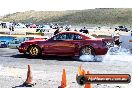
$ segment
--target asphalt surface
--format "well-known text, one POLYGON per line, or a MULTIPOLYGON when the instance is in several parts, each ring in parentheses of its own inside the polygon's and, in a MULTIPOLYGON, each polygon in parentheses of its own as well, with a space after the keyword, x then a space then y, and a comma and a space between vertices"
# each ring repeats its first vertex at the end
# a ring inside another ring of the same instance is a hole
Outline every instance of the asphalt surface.
MULTIPOLYGON (((33 81, 37 84, 32 88, 58 88, 59 85, 60 87, 61 81, 61 77, 63 69, 65 69, 67 74, 67 76, 68 88, 84 88, 84 87, 77 84, 76 79, 76 75, 78 72, 78 68, 81 64, 82 66, 82 68, 95 74, 128 74, 132 75, 132 69, 131 71, 132 66, 132 62, 130 61, 118 61, 114 60, 110 61, 110 60, 99 62, 87 62, 77 61, 69 57, 64 57, 46 56, 42 57, 33 59, 28 55, 24 55, 19 53, 17 49, 1 48, 0 49, 0 88, 17 88, 22 87, 23 82, 26 80, 27 70, 27 65, 31 65, 32 72, 33 76, 33 81)), ((126 84, 118 84, 114 83, 116 84, 92 84, 93 87, 91 88, 132 88, 132 83, 126 84)), ((127 58, 121 57, 122 58, 126 59, 127 58)))

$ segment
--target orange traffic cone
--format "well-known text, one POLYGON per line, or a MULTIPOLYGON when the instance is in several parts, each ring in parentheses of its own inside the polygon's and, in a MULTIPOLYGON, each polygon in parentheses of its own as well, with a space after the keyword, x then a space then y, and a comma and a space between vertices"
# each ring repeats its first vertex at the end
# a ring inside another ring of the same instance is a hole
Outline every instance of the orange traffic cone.
POLYGON ((32 79, 33 80, 31 69, 29 64, 28 67, 27 77, 26 81, 22 84, 27 87, 31 87, 35 85, 37 83, 33 83, 32 79))
POLYGON ((63 69, 62 79, 61 84, 62 85, 57 88, 66 88, 67 86, 66 73, 65 69, 63 69))
MULTIPOLYGON (((82 70, 82 67, 80 66, 79 65, 78 70, 79 75, 85 75, 85 70, 82 70)), ((76 74, 76 81, 78 78, 78 74, 76 74)))
POLYGON ((79 66, 78 71, 80 75, 85 75, 85 70, 81 68, 83 67, 79 66))
MULTIPOLYGON (((88 83, 84 85, 84 88, 92 88, 92 87, 91 83, 88 83)), ((90 74, 90 71, 87 71, 87 74, 90 74)))
MULTIPOLYGON (((84 69, 83 70, 81 66, 80 65, 78 69, 79 75, 85 75, 86 73, 84 69)), ((84 88, 92 88, 92 87, 91 83, 88 83, 84 85, 84 88)), ((76 74, 76 81, 78 77, 78 74, 76 74)), ((87 70, 87 74, 90 74, 89 70, 88 72, 87 70)))

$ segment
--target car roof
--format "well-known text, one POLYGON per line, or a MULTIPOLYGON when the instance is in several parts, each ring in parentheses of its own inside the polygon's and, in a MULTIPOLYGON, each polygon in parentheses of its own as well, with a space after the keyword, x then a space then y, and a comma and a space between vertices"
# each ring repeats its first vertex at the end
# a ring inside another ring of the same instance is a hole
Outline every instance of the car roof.
POLYGON ((95 37, 91 36, 91 35, 80 32, 70 31, 67 31, 63 32, 58 33, 60 34, 69 33, 73 34, 71 33, 78 34, 88 37, 92 39, 95 39, 95 37))
POLYGON ((63 32, 59 32, 63 34, 64 33, 71 33, 80 34, 80 32, 70 31, 67 31, 63 32))

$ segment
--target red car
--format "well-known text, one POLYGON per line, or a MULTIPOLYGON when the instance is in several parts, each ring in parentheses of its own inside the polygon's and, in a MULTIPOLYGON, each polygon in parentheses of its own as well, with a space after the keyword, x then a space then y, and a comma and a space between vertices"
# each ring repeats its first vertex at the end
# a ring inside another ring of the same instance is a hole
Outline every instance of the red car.
POLYGON ((66 56, 72 56, 89 55, 94 55, 92 56, 99 55, 103 55, 107 53, 108 49, 107 44, 104 42, 108 40, 107 39, 95 38, 91 36, 90 36, 87 34, 76 32, 61 32, 47 40, 38 40, 26 41, 22 43, 21 44, 18 49, 20 53, 29 53, 31 57, 36 57, 42 55, 49 55, 66 56))

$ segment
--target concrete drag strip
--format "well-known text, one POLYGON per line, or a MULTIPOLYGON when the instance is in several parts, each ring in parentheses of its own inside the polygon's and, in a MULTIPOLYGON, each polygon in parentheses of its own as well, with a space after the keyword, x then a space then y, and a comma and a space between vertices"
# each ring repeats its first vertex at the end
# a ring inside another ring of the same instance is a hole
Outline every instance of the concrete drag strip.
MULTIPOLYGON (((18 77, 25 79, 26 79, 27 73, 27 69, 13 68, 8 67, 4 67, 0 66, 0 76, 5 76, 18 77)), ((45 79, 46 78, 48 74, 45 73, 47 72, 41 71, 36 71, 32 70, 33 78, 36 79, 45 79)))
MULTIPOLYGON (((58 88, 60 85, 62 77, 62 73, 63 69, 65 69, 67 74, 67 80, 69 88, 84 88, 84 87, 77 84, 76 79, 76 75, 78 72, 78 68, 81 64, 84 69, 84 70, 89 71, 93 74, 128 74, 132 75, 132 69, 131 71, 132 66, 131 61, 130 62, 132 56, 124 52, 126 54, 120 53, 116 54, 105 57, 106 56, 100 57, 102 56, 96 56, 104 61, 100 62, 89 62, 87 58, 90 58, 87 56, 82 56, 83 60, 86 59, 86 62, 73 60, 71 58, 67 57, 45 57, 33 59, 32 58, 28 58, 28 56, 24 56, 23 54, 18 53, 18 50, 14 49, 0 48, 0 88, 13 88, 13 87, 21 85, 26 79, 27 75, 27 69, 28 71, 27 65, 29 64, 31 65, 31 69, 33 76, 33 81, 37 83, 33 88, 58 88)), ((128 84, 92 84, 92 88, 132 88, 132 83, 128 84)))
MULTIPOLYGON (((32 70, 33 77, 33 81, 34 79, 36 83, 37 81, 37 85, 33 88, 41 88, 39 87, 48 88, 55 88, 60 85, 62 72, 61 71, 59 72, 52 72, 38 71, 32 70), (50 85, 51 82, 54 85, 50 85)), ((13 83, 15 82, 9 82, 12 84, 8 84, 8 86, 6 87, 12 86, 16 86, 20 84, 18 83, 22 84, 26 78, 27 76, 27 69, 12 68, 8 67, 4 67, 0 65, 0 80, 3 76, 5 81, 8 80, 13 80, 13 81, 17 80, 19 82, 13 83)), ((92 84, 93 88, 131 88, 132 84, 118 84, 118 87, 117 84, 97 84, 99 85, 95 84, 92 84)), ((83 88, 83 86, 78 85, 76 82, 75 78, 76 74, 75 73, 71 74, 70 75, 69 71, 67 71, 67 79, 68 85, 69 87, 67 88, 83 88)), ((4 88, 6 88, 5 86, 4 88)))
MULTIPOLYGON (((2 67, 0 64, 0 76, 9 77, 19 78, 26 79, 27 75, 27 69, 14 68, 6 67, 2 67)), ((45 80, 43 79, 50 80, 61 80, 61 78, 62 72, 53 72, 45 71, 41 71, 37 70, 39 71, 31 70, 32 71, 33 79, 38 80, 38 79, 45 80)), ((75 74, 69 75, 69 78, 72 77, 72 79, 74 75, 75 77, 75 74)))

